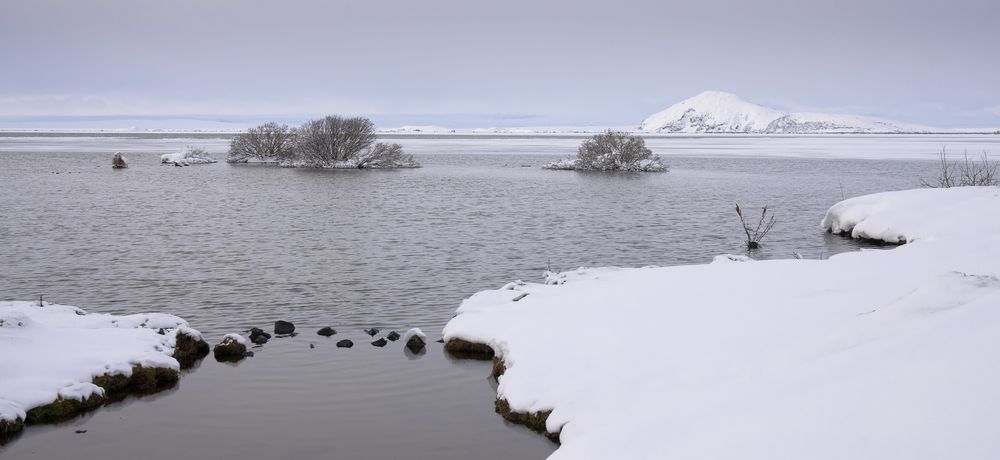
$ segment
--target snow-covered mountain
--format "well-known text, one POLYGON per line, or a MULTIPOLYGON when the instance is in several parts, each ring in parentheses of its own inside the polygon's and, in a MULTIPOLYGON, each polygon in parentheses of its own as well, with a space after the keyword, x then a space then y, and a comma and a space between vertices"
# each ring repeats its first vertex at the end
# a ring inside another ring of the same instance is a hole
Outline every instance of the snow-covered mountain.
POLYGON ((641 122, 639 131, 653 133, 742 133, 767 134, 871 133, 923 133, 935 131, 931 128, 860 116, 818 113, 788 113, 751 103, 729 93, 717 91, 707 91, 675 104, 664 110, 650 116, 641 122))

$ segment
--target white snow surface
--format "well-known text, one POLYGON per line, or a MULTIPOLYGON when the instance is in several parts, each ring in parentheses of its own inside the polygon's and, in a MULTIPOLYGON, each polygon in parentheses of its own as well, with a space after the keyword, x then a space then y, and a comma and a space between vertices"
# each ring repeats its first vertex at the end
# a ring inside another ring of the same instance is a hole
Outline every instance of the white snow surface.
POLYGON ((426 334, 419 328, 412 328, 402 335, 402 343, 406 343, 411 337, 416 336, 426 341, 426 334))
POLYGON ((203 149, 190 147, 186 147, 178 152, 165 154, 161 155, 161 163, 184 165, 218 163, 215 159, 203 149))
POLYGON ((244 336, 237 333, 231 333, 224 335, 220 343, 225 343, 229 339, 243 345, 243 346, 248 348, 251 347, 251 342, 244 336))
POLYGON ((653 133, 742 133, 765 134, 822 134, 845 133, 869 134, 888 133, 922 133, 942 131, 934 128, 900 123, 869 117, 850 115, 818 113, 788 113, 751 103, 729 93, 718 91, 706 91, 698 95, 677 103, 644 119, 639 126, 639 131, 653 133))
POLYGON ((1000 212, 1000 187, 954 187, 943 189, 928 188, 904 191, 878 193, 852 198, 836 204, 828 210, 821 224, 825 229, 837 233, 845 232, 856 238, 863 238, 893 243, 904 243, 924 239, 977 239, 985 235, 1000 235, 1000 219, 994 217, 1000 212))
POLYGON ((561 445, 551 459, 939 459, 944 458, 985 459, 1000 458, 1000 369, 995 364, 1000 337, 1000 188, 902 190, 854 198, 833 205, 823 224, 852 232, 858 226, 868 236, 905 237, 911 242, 897 248, 846 253, 823 260, 754 260, 725 254, 710 264, 656 268, 590 268, 546 276, 546 284, 517 282, 467 298, 444 330, 444 337, 489 344, 507 363, 496 392, 517 411, 551 411, 546 428, 560 432, 561 445))
POLYGON ((124 315, 88 313, 77 307, 47 303, 40 307, 38 301, 0 301, 0 419, 10 421, 24 417, 26 410, 53 402, 59 397, 80 400, 104 392, 90 381, 100 375, 131 375, 133 366, 179 369, 179 364, 172 356, 179 330, 200 339, 201 334, 188 326, 183 319, 169 314, 155 313, 124 315), (160 328, 167 330, 165 336, 157 333, 160 328))

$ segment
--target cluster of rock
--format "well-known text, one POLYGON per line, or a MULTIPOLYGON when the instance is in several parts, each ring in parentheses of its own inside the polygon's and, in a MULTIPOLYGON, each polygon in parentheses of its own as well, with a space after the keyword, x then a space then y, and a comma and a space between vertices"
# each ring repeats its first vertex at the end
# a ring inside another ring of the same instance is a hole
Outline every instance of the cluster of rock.
MULTIPOLYGON (((238 334, 228 334, 212 349, 217 361, 230 362, 239 361, 246 357, 253 356, 253 352, 249 350, 251 344, 259 346, 265 344, 272 338, 272 334, 253 326, 249 331, 248 338, 238 334)), ((393 342, 403 339, 406 348, 413 353, 422 353, 426 346, 426 335, 418 328, 412 328, 403 335, 395 331, 390 331, 384 336, 369 343, 376 347, 385 347, 389 342, 393 342)), ((274 336, 281 337, 291 337, 297 335, 294 324, 280 319, 274 323, 274 336)), ((336 330, 329 326, 317 329, 317 336, 330 337, 337 334, 336 330)), ((353 348, 354 342, 349 339, 343 339, 336 342, 336 348, 353 348)), ((370 328, 363 331, 368 335, 373 338, 382 331, 377 328, 370 328)), ((310 344, 310 348, 315 348, 315 344, 310 344)))

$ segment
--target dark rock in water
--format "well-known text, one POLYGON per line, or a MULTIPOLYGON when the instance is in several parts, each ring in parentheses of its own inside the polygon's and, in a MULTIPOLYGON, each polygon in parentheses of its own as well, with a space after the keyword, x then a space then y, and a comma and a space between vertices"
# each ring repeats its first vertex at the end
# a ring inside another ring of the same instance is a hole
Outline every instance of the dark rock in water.
POLYGON ((337 347, 342 348, 349 348, 353 347, 353 342, 350 340, 345 339, 345 340, 338 341, 336 344, 337 347))
POLYGON ((377 340, 370 343, 373 344, 371 345, 378 347, 384 347, 388 343, 386 339, 385 338, 381 338, 377 340))
POLYGON ((259 328, 254 327, 250 329, 249 337, 250 341, 255 344, 260 345, 267 343, 272 336, 268 333, 259 328))
POLYGON ((87 433, 88 430, 76 430, 75 433, 78 434, 82 434, 87 433))
POLYGON ((413 335, 406 341, 406 348, 414 353, 418 353, 424 349, 426 344, 423 338, 418 335, 413 335))
POLYGON ((368 334, 370 336, 374 336, 379 333, 379 329, 377 328, 369 328, 371 329, 366 329, 364 332, 368 334))
POLYGON ((337 332, 332 328, 328 326, 320 329, 317 332, 318 335, 328 337, 333 335, 337 332))
POLYGON ((237 361, 248 355, 247 349, 245 345, 235 338, 231 336, 227 336, 218 344, 214 347, 213 352, 216 359, 222 361, 237 361))
POLYGON ((438 343, 444 343, 444 339, 442 338, 440 339, 439 339, 435 342, 438 343))
POLYGON ((309 344, 309 348, 312 349, 316 348, 315 347, 315 345, 313 344, 309 344))
POLYGON ((122 169, 127 168, 127 164, 125 159, 121 153, 114 153, 112 160, 112 169, 122 169))
POLYGON ((396 331, 392 331, 388 334, 384 337, 390 341, 397 341, 401 336, 396 331))
POLYGON ((163 328, 159 328, 157 332, 157 334, 161 335, 165 335, 165 329, 163 328))
POLYGON ((255 356, 255 353, 252 351, 247 351, 244 356, 247 357, 251 357, 255 356))
POLYGON ((275 321, 274 330, 275 334, 282 335, 291 334, 295 331, 295 326, 291 323, 283 320, 275 321))
POLYGON ((194 336, 181 329, 176 332, 176 340, 174 352, 172 356, 178 360, 182 369, 190 368, 199 360, 205 356, 210 352, 209 344, 203 340, 200 336, 194 336))

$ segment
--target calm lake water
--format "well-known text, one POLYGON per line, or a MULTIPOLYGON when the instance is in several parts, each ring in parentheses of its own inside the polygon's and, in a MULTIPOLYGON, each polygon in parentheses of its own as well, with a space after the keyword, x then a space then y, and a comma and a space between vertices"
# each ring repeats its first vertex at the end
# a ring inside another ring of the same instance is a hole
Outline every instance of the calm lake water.
POLYGON ((767 204, 779 221, 755 258, 787 258, 797 252, 810 259, 859 248, 856 243, 823 233, 818 225, 827 207, 846 196, 915 187, 937 167, 931 160, 944 143, 1000 152, 1000 137, 898 137, 893 139, 804 138, 777 144, 769 138, 683 139, 686 153, 662 138, 649 142, 673 168, 665 174, 593 174, 538 169, 555 154, 572 155, 579 139, 550 138, 400 139, 426 167, 399 171, 325 171, 219 164, 178 168, 158 165, 158 155, 188 144, 206 146, 222 158, 226 140, 154 138, 0 138, 0 299, 45 299, 98 312, 130 313, 162 310, 185 318, 214 344, 226 333, 257 326, 269 329, 277 318, 295 322, 300 336, 273 340, 239 365, 219 364, 210 357, 184 376, 177 388, 154 396, 128 400, 58 426, 29 427, 18 439, 0 449, 3 458, 122 458, 171 459, 189 456, 226 459, 320 458, 381 459, 542 459, 557 446, 526 429, 508 424, 493 412, 494 390, 487 363, 450 360, 436 342, 421 356, 407 355, 398 342, 383 348, 372 347, 362 329, 373 326, 400 331, 420 326, 434 341, 460 301, 478 290, 496 288, 516 278, 536 282, 547 267, 675 265, 706 262, 719 253, 742 253, 742 232, 733 210, 736 202, 753 211, 767 204), (878 153, 880 145, 900 154, 893 160, 843 159, 853 149, 878 153), (129 169, 111 170, 110 151, 128 151, 129 169), (317 328, 330 325, 340 332, 329 340, 315 334, 317 328), (337 349, 332 344, 343 337, 356 341, 354 349, 337 349), (768 144, 793 154, 768 157, 768 144), (812 153, 821 159, 792 158, 796 152, 812 153))

